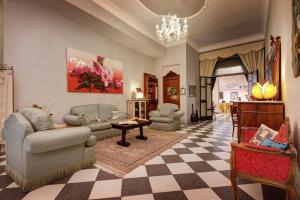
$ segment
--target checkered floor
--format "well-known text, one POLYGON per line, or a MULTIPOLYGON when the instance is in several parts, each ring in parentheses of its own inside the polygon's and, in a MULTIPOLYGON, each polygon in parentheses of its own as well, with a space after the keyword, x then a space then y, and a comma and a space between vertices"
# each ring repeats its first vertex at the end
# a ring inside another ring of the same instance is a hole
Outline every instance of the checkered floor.
MULTIPOLYGON (((230 154, 231 131, 232 129, 231 122, 224 120, 218 120, 211 122, 205 122, 194 125, 184 127, 178 132, 189 133, 188 137, 164 152, 145 163, 126 175, 122 179, 106 172, 96 165, 93 168, 81 170, 69 176, 26 194, 21 191, 19 187, 4 173, 5 161, 5 154, 0 155, 0 200, 31 199, 42 200, 46 199, 69 200, 100 199, 113 200, 197 200, 232 199, 232 194, 229 174, 230 166, 229 162, 230 154)), ((245 200, 252 199, 284 199, 284 193, 277 189, 265 186, 245 180, 239 180, 239 199, 245 200)))

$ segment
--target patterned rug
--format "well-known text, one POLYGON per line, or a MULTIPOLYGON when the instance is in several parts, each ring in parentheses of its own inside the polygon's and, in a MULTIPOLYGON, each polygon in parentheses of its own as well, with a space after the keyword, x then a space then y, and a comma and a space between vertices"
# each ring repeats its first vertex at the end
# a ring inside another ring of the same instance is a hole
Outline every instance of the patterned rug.
POLYGON ((169 148, 187 136, 187 134, 172 132, 168 132, 149 129, 144 129, 144 135, 149 138, 146 140, 140 140, 135 138, 135 136, 139 135, 139 130, 130 131, 126 136, 126 141, 130 143, 130 147, 124 147, 117 144, 121 137, 115 137, 97 142, 96 147, 96 162, 101 165, 107 168, 115 174, 119 176, 123 176, 152 158, 158 155, 165 150, 169 148))

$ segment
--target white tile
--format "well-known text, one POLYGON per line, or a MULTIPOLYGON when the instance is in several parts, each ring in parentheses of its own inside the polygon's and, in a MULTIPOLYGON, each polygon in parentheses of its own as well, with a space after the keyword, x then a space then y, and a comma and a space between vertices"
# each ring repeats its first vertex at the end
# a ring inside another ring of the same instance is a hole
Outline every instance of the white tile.
POLYGON ((189 200, 200 200, 198 199, 205 200, 222 200, 217 196, 212 189, 208 188, 203 188, 205 189, 200 189, 188 190, 184 191, 185 194, 188 199, 189 200))
POLYGON ((121 200, 154 200, 153 194, 146 194, 144 195, 138 195, 132 196, 122 197, 121 200))
POLYGON ((5 160, 1 162, 0 161, 0 165, 6 165, 6 160, 5 160))
MULTIPOLYGON (((165 163, 161 156, 157 156, 153 158, 145 163, 145 165, 150 165, 159 164, 163 164, 165 163)), ((176 152, 174 150, 170 149, 170 151, 166 150, 167 151, 164 151, 162 155, 172 155, 176 155, 176 152), (174 154, 173 153, 174 151, 174 154)))
POLYGON ((227 186, 231 185, 231 184, 230 180, 225 177, 224 175, 219 172, 215 171, 216 172, 206 172, 198 173, 199 177, 210 187, 218 187, 227 186))
POLYGON ((135 169, 129 173, 124 176, 124 178, 135 178, 142 177, 146 177, 148 176, 146 170, 145 166, 143 165, 141 166, 140 166, 135 169))
POLYGON ((179 143, 175 144, 172 148, 174 149, 179 148, 186 148, 186 146, 182 145, 184 144, 179 143))
POLYGON ((122 180, 120 179, 116 179, 118 180, 112 180, 96 181, 91 191, 89 199, 96 199, 105 198, 120 197, 121 195, 122 180))
POLYGON ((181 130, 180 131, 176 131, 176 133, 187 134, 189 132, 181 130))
POLYGON ((18 188, 19 186, 14 182, 12 183, 5 188, 18 188))
POLYGON ((216 153, 212 153, 214 154, 220 158, 225 160, 226 159, 230 159, 230 153, 226 152, 214 152, 216 153))
POLYGON ((214 146, 214 145, 208 142, 197 142, 195 143, 202 147, 210 147, 214 146))
POLYGON ((204 135, 202 133, 198 132, 192 132, 191 134, 195 136, 202 135, 204 135))
POLYGON ((59 193, 63 188, 65 184, 57 184, 53 185, 47 185, 30 192, 22 199, 24 200, 52 200, 56 198, 59 193))
POLYGON ((188 136, 187 139, 200 139, 195 135, 190 135, 192 136, 188 136))
POLYGON ((162 153, 160 154, 163 155, 177 155, 177 154, 173 149, 170 149, 166 150, 162 153))
POLYGON ((99 169, 83 169, 85 170, 81 170, 73 174, 69 181, 67 182, 69 183, 84 182, 95 181, 99 171, 99 169))
POLYGON ((203 159, 198 156, 194 154, 180 154, 182 155, 178 155, 186 162, 190 162, 203 161, 203 159))
POLYGON ((209 153, 209 151, 201 147, 190 147, 189 149, 194 153, 209 153))
POLYGON ((185 163, 169 163, 171 164, 167 164, 167 166, 173 175, 174 174, 181 174, 190 173, 194 173, 193 169, 188 165, 185 163))
POLYGON ((205 161, 214 168, 219 171, 230 170, 230 164, 227 162, 223 160, 213 160, 209 161, 205 161))
POLYGON ((178 184, 175 179, 172 175, 168 175, 166 176, 157 176, 149 177, 149 180, 151 185, 152 191, 153 193, 168 192, 173 191, 177 191, 181 190, 180 186, 178 184))
POLYGON ((263 199, 262 188, 261 189, 261 184, 255 183, 253 184, 247 184, 239 185, 238 187, 240 188, 248 194, 255 199, 259 200, 263 199))
POLYGON ((181 143, 193 143, 193 141, 189 139, 184 139, 179 142, 181 143))
POLYGON ((207 142, 217 142, 217 140, 212 138, 203 138, 201 139, 207 142))

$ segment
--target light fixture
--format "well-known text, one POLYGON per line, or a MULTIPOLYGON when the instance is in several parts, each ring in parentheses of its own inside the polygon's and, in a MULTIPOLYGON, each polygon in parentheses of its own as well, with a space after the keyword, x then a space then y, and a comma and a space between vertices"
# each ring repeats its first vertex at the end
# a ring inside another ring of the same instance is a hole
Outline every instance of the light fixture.
POLYGON ((140 88, 136 88, 136 99, 143 99, 144 97, 144 96, 141 89, 140 88))
POLYGON ((162 41, 167 42, 171 42, 178 41, 186 37, 186 36, 188 32, 188 28, 187 19, 185 19, 184 18, 183 23, 181 26, 180 19, 174 14, 169 14, 166 16, 162 16, 162 24, 159 28, 159 25, 156 25, 156 34, 159 40, 162 41))
POLYGON ((259 83, 254 84, 254 86, 252 88, 252 93, 255 98, 260 100, 265 99, 271 99, 276 96, 277 92, 277 88, 276 85, 273 84, 268 81, 266 83, 262 85, 259 83))

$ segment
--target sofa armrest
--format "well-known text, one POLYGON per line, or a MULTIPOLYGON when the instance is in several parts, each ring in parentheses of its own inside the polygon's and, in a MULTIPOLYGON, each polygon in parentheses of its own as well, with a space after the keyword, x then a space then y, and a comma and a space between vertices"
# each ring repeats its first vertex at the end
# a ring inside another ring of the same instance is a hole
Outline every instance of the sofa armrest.
POLYGON ((173 117, 175 119, 179 119, 183 117, 184 116, 184 112, 180 111, 177 111, 173 113, 172 112, 171 117, 173 117))
POLYGON ((160 112, 157 110, 153 111, 150 111, 149 114, 150 117, 159 117, 160 116, 160 112))
POLYGON ((118 119, 128 119, 128 114, 124 112, 119 112, 119 116, 118 119))
POLYGON ((85 121, 83 117, 81 116, 74 115, 68 114, 70 115, 65 115, 64 117, 64 121, 67 125, 72 126, 81 126, 85 124, 85 121))
POLYGON ((56 129, 44 131, 37 132, 28 136, 25 138, 23 147, 26 152, 33 153, 43 153, 76 145, 83 144, 88 140, 91 134, 90 128, 86 127, 74 127, 72 128, 56 129))

